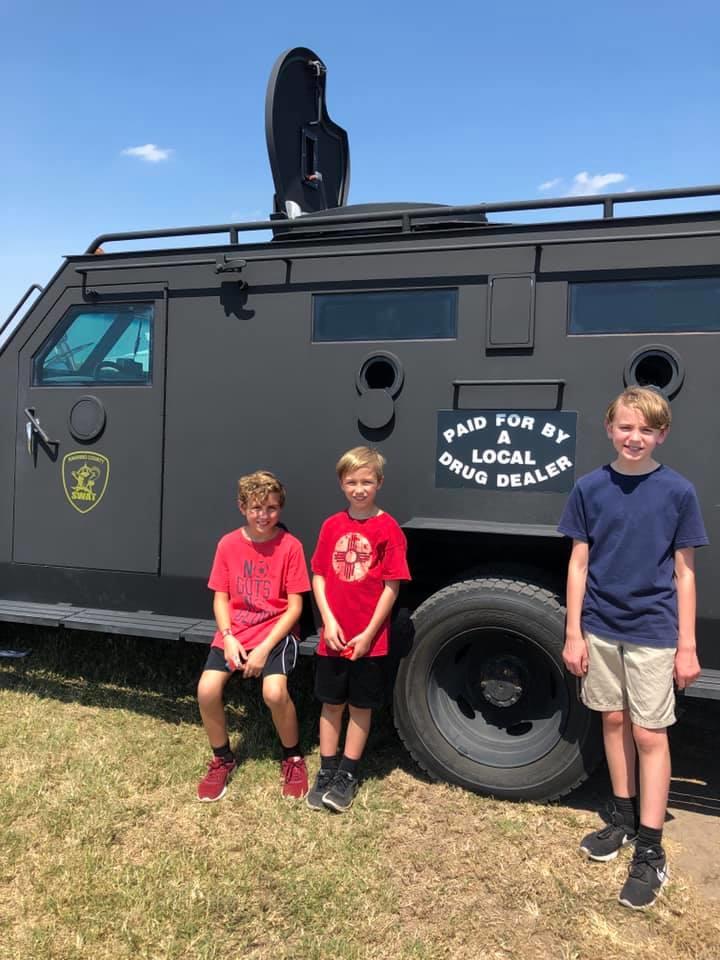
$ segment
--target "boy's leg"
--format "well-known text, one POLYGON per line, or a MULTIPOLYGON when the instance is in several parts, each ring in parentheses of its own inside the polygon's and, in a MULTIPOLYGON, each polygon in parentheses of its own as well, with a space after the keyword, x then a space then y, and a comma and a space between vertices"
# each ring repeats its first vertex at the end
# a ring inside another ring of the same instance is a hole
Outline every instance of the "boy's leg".
POLYGON ((372 709, 359 707, 349 704, 349 719, 346 733, 343 760, 340 765, 342 770, 345 758, 356 762, 361 759, 366 745, 370 730, 372 718, 372 709))
POLYGON ((320 767, 307 797, 307 806, 314 810, 325 810, 323 799, 329 789, 337 772, 338 764, 338 751, 349 686, 349 662, 343 657, 316 656, 314 690, 316 698, 321 701, 322 705, 319 723, 320 767))
POLYGON ((197 789, 197 799, 208 802, 219 800, 225 795, 227 787, 237 765, 229 745, 223 698, 224 689, 231 675, 226 666, 222 652, 212 647, 198 685, 198 702, 204 729, 214 754, 205 776, 200 782, 197 789))
POLYGON ((319 723, 319 742, 321 757, 335 757, 338 752, 346 703, 335 704, 331 703, 323 703, 319 723))
POLYGON ((637 796, 636 771, 636 752, 630 715, 628 710, 609 711, 602 714, 602 724, 604 746, 614 797, 631 798, 637 796))
POLYGON ((349 719, 346 734, 344 752, 335 777, 330 788, 323 798, 324 805, 338 812, 344 812, 351 806, 359 786, 357 770, 368 740, 372 718, 372 710, 381 707, 385 699, 387 683, 387 657, 367 657, 356 661, 348 661, 349 673, 349 719))
POLYGON ((634 840, 637 829, 637 796, 635 768, 636 755, 631 722, 626 702, 624 666, 621 643, 603 638, 587 633, 586 637, 589 655, 588 672, 582 684, 582 699, 587 706, 602 713, 603 739, 613 792, 608 825, 584 837, 579 848, 589 859, 604 862, 614 859, 622 847, 634 840))
POLYGON ((205 668, 201 676, 197 689, 198 703, 201 717, 211 748, 221 748, 228 744, 227 726, 223 699, 224 689, 231 674, 217 669, 209 669, 205 668))
POLYGON ((323 799, 329 789, 338 770, 338 758, 337 754, 339 745, 346 703, 337 704, 323 703, 319 720, 320 766, 312 786, 307 795, 307 806, 314 810, 325 810, 323 799))
POLYGON ((282 794, 286 797, 302 798, 306 795, 308 788, 307 772, 303 755, 299 743, 299 728, 296 709, 288 690, 288 674, 293 670, 297 660, 297 640, 289 635, 277 645, 268 658, 262 675, 262 691, 264 701, 270 710, 273 722, 282 745, 283 757, 281 762, 282 794))
POLYGON ((263 677, 262 684, 262 692, 264 701, 270 710, 273 722, 283 748, 298 748, 299 738, 299 729, 296 710, 288 691, 287 676, 276 674, 263 677))
POLYGON ((640 821, 642 825, 661 832, 664 826, 671 775, 671 763, 667 729, 649 729, 634 725, 633 730, 638 751, 640 780, 640 821))
POLYGON ((628 694, 633 733, 639 759, 641 811, 636 847, 627 879, 619 895, 620 903, 633 909, 643 909, 651 906, 668 878, 666 858, 661 842, 670 783, 671 767, 667 727, 675 722, 673 679, 675 650, 626 644, 625 653, 628 694))

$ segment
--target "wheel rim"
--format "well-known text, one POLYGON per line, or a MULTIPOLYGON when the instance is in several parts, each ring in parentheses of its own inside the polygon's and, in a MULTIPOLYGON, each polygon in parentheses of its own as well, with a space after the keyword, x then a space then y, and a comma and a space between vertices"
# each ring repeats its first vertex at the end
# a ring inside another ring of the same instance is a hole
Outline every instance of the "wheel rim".
POLYGON ((449 638, 430 665, 426 684, 428 708, 436 728, 450 745, 462 755, 483 765, 508 768, 525 766, 546 756, 563 736, 570 704, 568 692, 560 666, 544 647, 522 632, 504 628, 486 627, 464 631, 449 638))

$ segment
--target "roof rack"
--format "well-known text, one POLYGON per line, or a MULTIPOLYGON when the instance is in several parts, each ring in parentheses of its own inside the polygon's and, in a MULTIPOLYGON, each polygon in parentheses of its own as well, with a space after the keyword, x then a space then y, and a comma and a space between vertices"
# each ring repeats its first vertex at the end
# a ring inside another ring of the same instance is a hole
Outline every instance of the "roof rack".
MULTIPOLYGON (((684 188, 636 192, 629 192, 554 199, 487 203, 459 206, 419 206, 413 209, 385 209, 381 211, 356 213, 349 212, 320 216, 303 216, 293 219, 277 219, 242 222, 140 231, 99 234, 90 244, 84 253, 93 255, 103 243, 175 237, 200 236, 227 233, 231 244, 238 244, 240 233, 276 229, 281 221, 283 231, 305 230, 310 227, 326 228, 331 225, 397 221, 397 232, 408 233, 413 231, 415 221, 423 218, 437 220, 452 219, 462 215, 602 206, 602 219, 614 219, 616 204, 659 201, 720 195, 720 184, 684 188)), ((339 211, 352 209, 339 207, 339 211)))

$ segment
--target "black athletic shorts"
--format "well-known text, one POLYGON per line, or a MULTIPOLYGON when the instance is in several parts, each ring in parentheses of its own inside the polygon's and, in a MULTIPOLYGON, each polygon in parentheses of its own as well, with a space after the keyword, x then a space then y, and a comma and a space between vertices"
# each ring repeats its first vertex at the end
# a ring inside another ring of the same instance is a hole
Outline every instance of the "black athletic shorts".
POLYGON ((354 707, 376 709, 382 706, 386 700, 388 679, 387 656, 364 657, 354 661, 338 656, 315 656, 316 663, 314 690, 316 698, 323 703, 332 704, 341 704, 348 703, 354 707))
MULTIPOLYGON (((262 677, 281 674, 287 676, 292 672, 296 665, 298 656, 298 641, 294 636, 289 635, 276 645, 270 653, 261 674, 262 677)), ((216 647, 211 647, 204 669, 224 672, 228 673, 232 672, 225 661, 223 649, 216 647)))

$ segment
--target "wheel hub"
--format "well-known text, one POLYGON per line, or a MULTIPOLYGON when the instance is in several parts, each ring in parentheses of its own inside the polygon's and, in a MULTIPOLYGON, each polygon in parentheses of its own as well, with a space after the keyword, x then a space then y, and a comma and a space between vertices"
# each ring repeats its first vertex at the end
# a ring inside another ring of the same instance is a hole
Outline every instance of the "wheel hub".
POLYGON ((482 666, 479 681, 479 689, 482 696, 487 702, 496 707, 507 708, 515 705, 522 697, 526 691, 528 680, 527 672, 522 662, 519 658, 508 655, 502 655, 485 660, 482 666))

